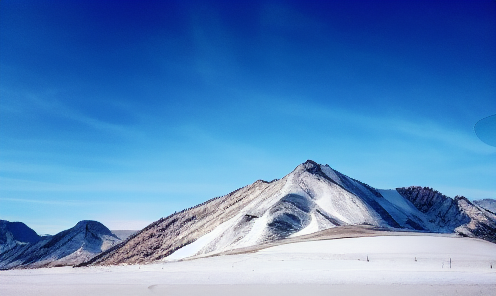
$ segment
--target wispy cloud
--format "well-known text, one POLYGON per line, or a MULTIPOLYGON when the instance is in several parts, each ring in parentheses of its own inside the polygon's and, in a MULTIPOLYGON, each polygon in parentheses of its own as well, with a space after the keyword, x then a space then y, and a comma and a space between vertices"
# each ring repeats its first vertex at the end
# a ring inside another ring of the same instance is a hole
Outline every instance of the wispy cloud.
POLYGON ((280 111, 291 116, 300 117, 310 120, 318 120, 322 122, 339 122, 348 125, 360 128, 363 132, 370 131, 383 131, 388 135, 395 133, 404 136, 413 140, 426 140, 441 143, 456 148, 480 154, 491 154, 496 152, 496 149, 483 144, 477 138, 473 132, 471 126, 464 130, 449 128, 429 118, 423 118, 417 115, 415 119, 409 118, 400 118, 392 116, 383 116, 371 114, 362 114, 351 109, 331 108, 310 103, 301 104, 296 102, 282 103, 280 111))
POLYGON ((35 199, 14 198, 10 198, 0 197, 0 201, 10 202, 21 203, 37 204, 50 205, 72 206, 85 206, 90 205, 99 204, 99 202, 89 202, 85 201, 69 200, 57 200, 35 199))
POLYGON ((188 182, 166 182, 132 181, 126 178, 102 181, 96 181, 86 180, 74 185, 74 182, 67 184, 51 182, 44 182, 25 179, 21 179, 0 177, 1 191, 32 192, 110 192, 115 192, 120 193, 124 192, 174 194, 190 194, 216 191, 221 192, 226 189, 221 185, 217 184, 188 182))
MULTIPOLYGON (((28 112, 43 113, 72 120, 93 129, 121 135, 128 135, 131 131, 129 126, 104 121, 87 115, 76 108, 69 106, 56 98, 59 96, 60 91, 52 89, 37 94, 27 91, 21 90, 11 90, 5 87, 1 87, 0 92, 4 97, 3 103, 1 108, 3 112, 15 113, 20 114, 28 112)), ((138 116, 137 110, 132 110, 133 116, 138 116)))

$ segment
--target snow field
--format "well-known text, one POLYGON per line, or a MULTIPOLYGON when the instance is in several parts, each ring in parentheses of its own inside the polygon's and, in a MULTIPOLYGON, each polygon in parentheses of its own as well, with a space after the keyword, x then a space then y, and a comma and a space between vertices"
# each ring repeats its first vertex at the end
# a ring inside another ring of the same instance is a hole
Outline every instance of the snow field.
POLYGON ((416 295, 412 292, 420 292, 424 295, 493 295, 496 282, 496 244, 476 239, 441 236, 418 236, 387 236, 351 238, 305 242, 281 245, 246 254, 217 256, 177 262, 163 262, 147 265, 110 266, 81 268, 54 268, 0 271, 0 291, 1 296, 20 295, 143 295, 199 295, 211 291, 212 295, 233 295, 232 291, 238 291, 237 295, 301 295, 302 291, 307 295, 328 295, 331 291, 357 295, 416 295), (453 260, 449 269, 449 258, 453 260))

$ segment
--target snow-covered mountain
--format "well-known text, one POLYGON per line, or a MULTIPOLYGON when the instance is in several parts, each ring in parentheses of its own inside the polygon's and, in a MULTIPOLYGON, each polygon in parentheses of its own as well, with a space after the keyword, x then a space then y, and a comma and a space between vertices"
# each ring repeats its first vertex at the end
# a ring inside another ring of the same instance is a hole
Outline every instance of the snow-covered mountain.
POLYGON ((309 160, 281 179, 268 182, 260 180, 221 197, 212 199, 199 205, 161 219, 151 224, 125 241, 96 256, 82 265, 102 264, 145 263, 160 260, 175 260, 195 256, 209 255, 270 242, 290 237, 296 237, 335 227, 350 225, 370 225, 394 230, 457 233, 465 236, 480 237, 496 243, 496 216, 492 213, 476 206, 462 196, 452 199, 429 189, 417 187, 401 188, 394 190, 379 190, 342 174, 326 165, 321 165, 309 160))
POLYGON ((33 231, 22 223, 12 226, 12 222, 3 221, 0 224, 0 243, 2 250, 0 253, 0 269, 17 268, 30 268, 52 266, 61 266, 78 264, 87 260, 115 245, 121 241, 102 224, 95 221, 82 221, 78 223, 72 228, 63 231, 53 236, 48 236, 40 237, 33 231), (7 239, 2 240, 3 228, 3 224, 8 225, 4 229, 14 229, 18 232, 6 232, 7 239), (14 238, 16 242, 12 243, 10 236, 14 238))
POLYGON ((21 222, 11 222, 4 220, 0 220, 0 254, 7 250, 12 248, 18 245, 32 244, 37 243, 41 239, 35 231, 23 223, 21 222))

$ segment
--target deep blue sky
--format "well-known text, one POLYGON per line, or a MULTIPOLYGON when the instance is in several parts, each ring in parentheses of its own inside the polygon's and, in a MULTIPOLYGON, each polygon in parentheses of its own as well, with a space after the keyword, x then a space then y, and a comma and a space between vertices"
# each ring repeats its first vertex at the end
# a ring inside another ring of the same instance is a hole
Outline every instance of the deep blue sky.
POLYGON ((496 112, 496 1, 237 1, 25 1, 1 0, 0 5, 0 219, 25 222, 39 233, 54 233, 73 226, 81 219, 95 219, 114 229, 138 229, 161 217, 262 179, 281 178, 307 159, 312 159, 378 188, 391 188, 414 185, 432 187, 450 196, 464 195, 471 199, 496 198, 496 148, 486 145, 476 137, 472 127, 477 121, 496 112))

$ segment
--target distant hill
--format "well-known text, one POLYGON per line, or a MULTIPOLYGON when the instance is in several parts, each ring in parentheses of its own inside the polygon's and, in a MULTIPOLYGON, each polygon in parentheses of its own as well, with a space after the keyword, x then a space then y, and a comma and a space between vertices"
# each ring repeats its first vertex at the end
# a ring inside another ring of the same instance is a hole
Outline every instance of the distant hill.
POLYGON ((494 199, 483 199, 481 200, 475 200, 473 203, 487 210, 493 212, 491 213, 496 213, 496 200, 494 199))
POLYGON ((41 238, 34 230, 30 228, 22 222, 11 222, 4 220, 0 220, 0 254, 9 249, 17 245, 29 244, 34 244, 38 242, 41 238))
MULTIPOLYGON (((101 223, 94 221, 81 221, 71 228, 63 231, 53 236, 36 237, 32 235, 29 228, 22 223, 14 225, 13 229, 17 236, 10 234, 13 232, 5 232, 6 239, 0 241, 0 248, 2 248, 2 252, 0 252, 0 269, 44 267, 72 265, 80 263, 89 259, 122 241, 101 223), (20 237, 24 239, 22 242, 11 238, 20 237)), ((12 222, 2 221, 4 224, 11 225, 12 222)), ((4 229, 12 228, 9 226, 4 229)))

